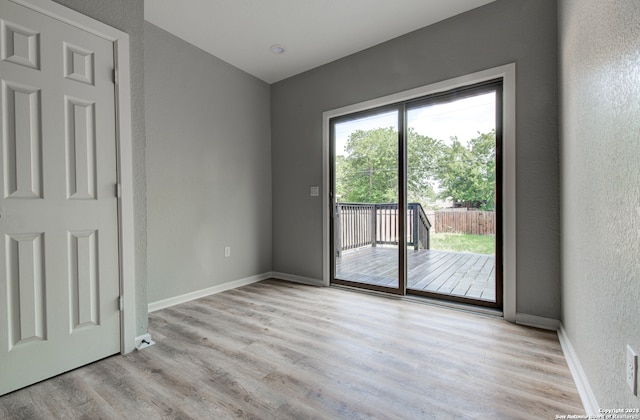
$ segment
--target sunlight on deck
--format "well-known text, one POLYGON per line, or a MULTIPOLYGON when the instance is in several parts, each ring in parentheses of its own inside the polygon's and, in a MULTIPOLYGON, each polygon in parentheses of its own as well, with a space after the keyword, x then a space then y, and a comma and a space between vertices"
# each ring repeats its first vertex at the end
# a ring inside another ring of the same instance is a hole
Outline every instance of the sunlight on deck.
MULTIPOLYGON (((495 287, 495 259, 493 255, 488 255, 432 250, 407 250, 408 289, 417 290, 481 300, 495 302, 496 298, 495 287)), ((355 250, 344 252, 341 257, 336 259, 336 278, 361 283, 393 287, 397 287, 398 279, 398 252, 396 247, 364 247, 355 250)))

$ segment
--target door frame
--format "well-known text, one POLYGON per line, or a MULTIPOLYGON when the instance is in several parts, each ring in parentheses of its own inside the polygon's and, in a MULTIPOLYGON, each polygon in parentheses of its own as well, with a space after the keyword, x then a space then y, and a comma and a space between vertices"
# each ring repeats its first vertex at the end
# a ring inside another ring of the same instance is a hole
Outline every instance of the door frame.
POLYGON ((120 307, 120 347, 122 355, 135 349, 136 323, 135 268, 133 170, 132 147, 130 81, 129 35, 121 31, 50 0, 8 0, 8 1, 35 11, 112 42, 114 46, 115 96, 117 180, 119 186, 117 190, 118 199, 119 277, 121 302, 120 307))
POLYGON ((502 180, 503 232, 502 236, 503 256, 503 316, 506 321, 516 322, 516 125, 516 66, 514 62, 505 65, 454 78, 355 104, 323 112, 323 136, 322 140, 323 156, 322 174, 323 226, 323 285, 330 286, 332 260, 330 250, 332 208, 330 194, 330 183, 331 161, 336 156, 331 156, 330 137, 330 119, 340 116, 447 91, 462 87, 495 79, 503 79, 503 176, 502 180))
MULTIPOLYGON (((406 129, 406 103, 395 103, 389 106, 376 107, 370 110, 362 110, 358 112, 344 114, 346 121, 395 111, 397 115, 397 162, 398 194, 397 198, 398 206, 398 211, 407 207, 406 186, 407 171, 406 166, 406 142, 404 138, 406 129)), ((376 285, 364 283, 356 283, 351 281, 335 278, 335 267, 334 260, 330 261, 330 272, 329 283, 336 279, 338 284, 354 287, 361 287, 365 289, 402 296, 406 295, 407 279, 403 274, 406 270, 407 236, 400 233, 405 231, 406 217, 398 217, 398 256, 397 287, 376 285)), ((332 216, 336 204, 332 198, 332 193, 335 189, 335 145, 330 143, 335 134, 331 132, 336 125, 331 123, 335 119, 331 117, 329 123, 330 137, 329 152, 332 158, 329 162, 329 198, 332 216)), ((330 217, 329 224, 329 256, 336 256, 335 244, 336 228, 335 217, 330 217)))

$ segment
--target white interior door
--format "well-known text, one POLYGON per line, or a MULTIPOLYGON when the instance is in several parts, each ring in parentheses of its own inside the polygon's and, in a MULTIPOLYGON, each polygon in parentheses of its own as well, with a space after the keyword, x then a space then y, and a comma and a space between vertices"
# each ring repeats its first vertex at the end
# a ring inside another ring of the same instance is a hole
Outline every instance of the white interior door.
POLYGON ((0 0, 0 77, 1 81, 0 122, 0 317, 0 395, 113 354, 120 351, 119 275, 116 184, 117 180, 113 68, 114 60, 113 43, 6 0, 0 0))

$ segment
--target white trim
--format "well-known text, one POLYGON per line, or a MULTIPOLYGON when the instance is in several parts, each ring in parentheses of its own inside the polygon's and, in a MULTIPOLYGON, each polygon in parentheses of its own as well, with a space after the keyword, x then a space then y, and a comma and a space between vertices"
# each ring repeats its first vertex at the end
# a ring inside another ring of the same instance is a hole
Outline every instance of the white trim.
POLYGON ((600 414, 600 408, 586 375, 569 339, 564 327, 561 322, 558 331, 558 338, 566 360, 587 415, 592 416, 600 414))
POLYGON ((129 37, 125 34, 124 38, 114 41, 114 59, 118 74, 118 81, 115 94, 116 108, 118 147, 118 180, 121 190, 119 200, 119 222, 121 277, 121 291, 124 301, 124 309, 121 323, 122 329, 122 338, 121 349, 122 353, 127 353, 136 348, 135 340, 136 330, 135 239, 134 214, 133 163, 133 151, 130 90, 129 37))
POLYGON ((127 34, 102 22, 101 22, 53 1, 49 0, 8 0, 12 2, 40 13, 102 38, 114 42, 121 39, 123 34, 128 38, 127 34))
POLYGON ((124 301, 124 310, 122 320, 122 353, 128 353, 135 348, 135 340, 130 339, 136 335, 136 307, 135 238, 133 184, 133 140, 131 130, 131 89, 129 75, 129 36, 119 39, 114 42, 115 63, 118 73, 118 83, 116 87, 116 115, 118 126, 118 182, 120 186, 120 197, 118 201, 118 208, 120 224, 120 288, 124 301))
POLYGON ((498 78, 503 78, 503 242, 503 314, 505 321, 516 322, 516 91, 516 66, 514 62, 505 65, 394 94, 324 112, 323 117, 322 149, 323 153, 322 171, 323 204, 323 285, 330 285, 330 232, 331 202, 329 197, 330 183, 330 135, 329 120, 335 117, 416 98, 498 78))
POLYGON ((153 302, 148 304, 148 311, 149 313, 204 297, 251 284, 271 278, 273 274, 270 272, 265 273, 245 278, 228 282, 218 285, 195 291, 181 295, 153 302))
POLYGON ((277 272, 272 272, 272 277, 277 279, 282 280, 303 284, 314 286, 323 286, 324 284, 323 280, 317 279, 301 276, 283 273, 277 272))
POLYGON ((516 289, 517 285, 516 278, 516 247, 517 243, 516 234, 517 225, 516 220, 516 210, 517 206, 516 195, 516 91, 516 64, 512 63, 494 70, 502 71, 503 85, 503 215, 503 309, 504 319, 511 322, 515 322, 516 316, 516 289))
POLYGON ((527 314, 521 313, 517 313, 515 319, 516 324, 548 330, 555 331, 559 329, 560 325, 560 321, 555 319, 543 317, 527 314))
POLYGON ((124 304, 121 319, 121 353, 127 353, 135 349, 136 319, 135 274, 135 264, 133 180, 130 84, 129 38, 128 34, 50 0, 9 0, 15 3, 105 39, 114 43, 114 65, 119 69, 119 79, 115 89, 116 117, 116 132, 118 152, 118 179, 122 192, 118 203, 120 264, 120 291, 124 304))

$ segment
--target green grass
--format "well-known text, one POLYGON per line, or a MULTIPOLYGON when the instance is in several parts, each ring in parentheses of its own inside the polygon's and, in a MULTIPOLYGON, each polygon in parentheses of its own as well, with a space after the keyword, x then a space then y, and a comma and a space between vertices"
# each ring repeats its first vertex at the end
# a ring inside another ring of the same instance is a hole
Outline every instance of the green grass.
POLYGON ((430 248, 436 250, 443 250, 459 252, 467 252, 481 254, 495 254, 495 237, 490 235, 476 235, 449 233, 433 233, 430 235, 431 243, 430 248))

